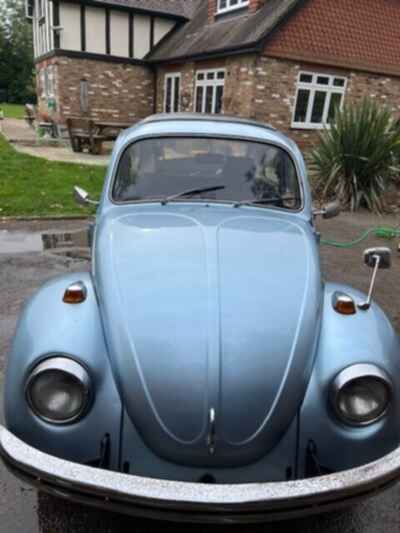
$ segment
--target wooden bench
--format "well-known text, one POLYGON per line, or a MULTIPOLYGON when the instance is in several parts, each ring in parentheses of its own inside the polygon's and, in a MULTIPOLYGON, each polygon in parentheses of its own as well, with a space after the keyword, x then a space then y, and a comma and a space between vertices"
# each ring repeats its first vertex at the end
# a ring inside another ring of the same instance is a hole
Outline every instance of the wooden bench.
POLYGON ((82 152, 84 148, 88 149, 90 153, 98 155, 102 153, 102 143, 106 140, 106 136, 97 134, 95 124, 93 120, 82 118, 67 118, 67 127, 73 152, 82 152))

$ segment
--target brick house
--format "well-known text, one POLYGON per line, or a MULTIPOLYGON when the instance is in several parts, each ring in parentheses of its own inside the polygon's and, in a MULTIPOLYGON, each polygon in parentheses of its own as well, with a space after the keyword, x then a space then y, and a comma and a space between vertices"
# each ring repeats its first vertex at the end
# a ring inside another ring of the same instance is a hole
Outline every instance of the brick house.
POLYGON ((400 2, 395 0, 203 0, 27 0, 28 15, 33 21, 39 107, 62 125, 69 116, 90 116, 96 118, 134 122, 156 111, 189 111, 233 114, 265 121, 286 132, 302 146, 312 143, 318 130, 331 119, 337 105, 366 96, 384 102, 400 116, 400 2))

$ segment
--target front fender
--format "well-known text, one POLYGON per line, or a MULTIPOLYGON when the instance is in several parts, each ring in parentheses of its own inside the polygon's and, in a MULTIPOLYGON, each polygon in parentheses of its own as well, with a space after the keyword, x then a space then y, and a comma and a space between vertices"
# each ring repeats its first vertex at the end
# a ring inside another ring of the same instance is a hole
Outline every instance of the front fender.
POLYGON ((51 280, 38 291, 26 305, 20 317, 8 362, 6 374, 5 399, 5 415, 7 427, 16 435, 27 443, 43 451, 61 458, 82 463, 99 459, 101 441, 106 435, 110 435, 111 449, 111 467, 117 468, 122 407, 109 363, 100 315, 91 276, 87 273, 75 273, 51 280), (75 424, 62 426, 55 426, 41 421, 30 410, 25 399, 25 382, 32 368, 40 361, 54 354, 64 354, 72 357, 86 366, 89 372, 94 390, 94 399, 87 415, 75 424), (62 300, 66 287, 77 281, 83 281, 87 288, 87 300, 79 305, 65 304, 62 300))
POLYGON ((365 295, 355 289, 342 285, 330 283, 325 285, 323 317, 319 345, 312 375, 300 414, 299 468, 301 476, 306 474, 307 450, 311 442, 319 463, 328 470, 337 471, 359 466, 375 460, 392 451, 400 444, 400 426, 398 422, 400 415, 399 393, 400 387, 400 343, 397 335, 385 314, 374 301, 369 311, 357 311, 356 315, 346 316, 336 313, 332 306, 332 296, 336 290, 352 295, 356 302, 365 301, 365 295), (378 422, 368 427, 356 428, 345 425, 338 420, 330 406, 329 394, 332 381, 341 370, 351 365, 360 363, 372 363, 386 370, 393 382, 393 402, 386 416, 378 422))

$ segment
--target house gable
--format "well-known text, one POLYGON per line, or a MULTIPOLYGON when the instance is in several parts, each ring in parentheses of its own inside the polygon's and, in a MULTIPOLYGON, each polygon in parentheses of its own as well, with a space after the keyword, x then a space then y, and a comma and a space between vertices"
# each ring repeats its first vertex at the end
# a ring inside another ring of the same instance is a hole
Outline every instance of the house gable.
POLYGON ((385 74, 400 75, 400 2, 396 0, 364 0, 360 3, 346 0, 305 0, 277 30, 267 39, 264 51, 267 56, 342 67, 385 74))

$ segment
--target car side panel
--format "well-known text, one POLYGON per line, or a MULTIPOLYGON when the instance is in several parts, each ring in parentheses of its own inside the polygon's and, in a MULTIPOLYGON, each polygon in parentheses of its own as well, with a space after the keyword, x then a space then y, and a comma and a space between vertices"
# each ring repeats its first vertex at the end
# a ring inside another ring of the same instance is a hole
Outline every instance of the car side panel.
POLYGON ((96 297, 90 274, 86 273, 74 273, 50 281, 38 291, 26 305, 20 318, 8 362, 5 392, 5 414, 7 427, 17 436, 29 444, 43 451, 61 458, 82 463, 94 461, 99 458, 101 442, 105 435, 109 435, 111 444, 110 452, 111 468, 117 468, 119 460, 118 455, 122 411, 120 399, 109 363, 96 297), (94 397, 89 412, 78 422, 70 425, 56 426, 43 422, 34 415, 28 407, 25 398, 25 383, 31 369, 40 361, 54 354, 64 354, 70 356, 87 367, 94 389, 94 397), (77 305, 69 305, 62 302, 63 294, 67 286, 77 281, 84 281, 89 295, 84 303, 77 305))

